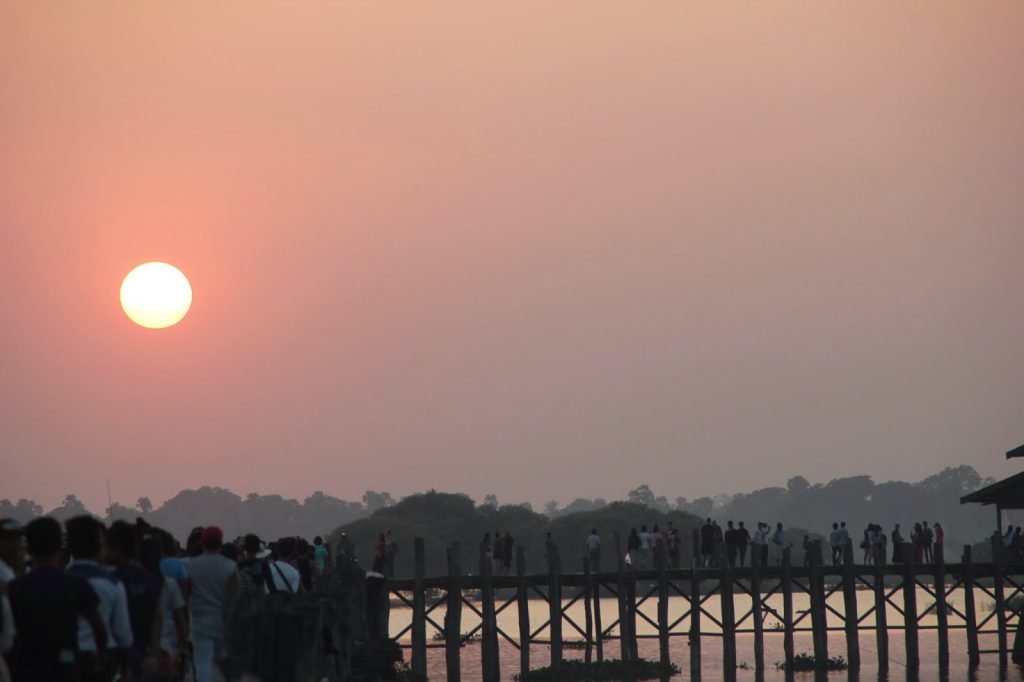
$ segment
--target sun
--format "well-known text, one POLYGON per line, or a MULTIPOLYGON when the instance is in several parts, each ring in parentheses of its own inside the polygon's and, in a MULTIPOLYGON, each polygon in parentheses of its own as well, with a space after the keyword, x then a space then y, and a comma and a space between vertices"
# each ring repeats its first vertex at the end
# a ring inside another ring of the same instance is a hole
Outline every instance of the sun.
POLYGON ((141 326, 152 329, 160 329, 173 326, 183 319, 189 310, 192 302, 192 291, 189 281, 181 271, 172 265, 161 262, 148 262, 134 268, 124 279, 120 291, 120 299, 123 310, 132 321, 141 326))

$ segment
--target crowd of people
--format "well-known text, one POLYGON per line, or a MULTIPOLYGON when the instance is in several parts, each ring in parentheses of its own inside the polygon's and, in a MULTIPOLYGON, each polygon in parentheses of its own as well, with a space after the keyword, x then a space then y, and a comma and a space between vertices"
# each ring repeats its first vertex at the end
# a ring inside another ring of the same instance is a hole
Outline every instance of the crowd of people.
MULTIPOLYGON (((926 520, 914 524, 909 537, 905 537, 900 524, 895 524, 888 536, 880 525, 871 522, 866 526, 859 544, 862 554, 862 563, 872 565, 885 565, 888 561, 892 563, 935 563, 934 547, 944 545, 944 531, 941 525, 937 522, 930 526, 926 520), (910 547, 909 552, 903 550, 909 542, 910 547)), ((843 562, 846 543, 852 540, 845 522, 834 522, 829 537, 833 565, 843 562)))
MULTIPOLYGON (((23 526, 10 518, 0 521, 0 682, 103 682, 151 679, 211 681, 221 678, 215 663, 222 655, 226 618, 235 599, 246 592, 299 592, 312 589, 316 576, 325 570, 328 557, 324 541, 288 537, 267 543, 252 534, 225 543, 222 531, 214 526, 193 529, 183 550, 170 533, 141 522, 116 521, 108 526, 92 516, 79 516, 62 523, 45 516, 23 526)), ((380 556, 380 567, 392 564, 396 544, 388 562, 387 538, 380 556)))

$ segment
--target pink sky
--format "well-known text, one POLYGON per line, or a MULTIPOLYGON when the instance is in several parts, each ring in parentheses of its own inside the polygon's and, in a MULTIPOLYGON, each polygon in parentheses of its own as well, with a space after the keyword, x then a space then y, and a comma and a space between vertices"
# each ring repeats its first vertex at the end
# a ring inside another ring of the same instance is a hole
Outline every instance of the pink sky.
POLYGON ((0 497, 31 497, 50 507, 70 491, 102 510, 107 476, 121 503, 204 485, 301 497, 315 490, 354 499, 369 487, 402 495, 432 487, 537 503, 579 496, 617 498, 644 481, 669 498, 750 490, 801 474, 813 481, 860 473, 911 480, 963 462, 997 477, 1021 469, 1001 454, 1024 441, 1024 316, 1021 311, 1024 181, 1024 4, 1008 3, 431 3, 422 5, 234 3, 5 4, 0 10, 0 458, 0 497), (132 326, 116 300, 122 276, 147 259, 171 261, 189 276, 196 296, 183 324, 157 333, 132 326))

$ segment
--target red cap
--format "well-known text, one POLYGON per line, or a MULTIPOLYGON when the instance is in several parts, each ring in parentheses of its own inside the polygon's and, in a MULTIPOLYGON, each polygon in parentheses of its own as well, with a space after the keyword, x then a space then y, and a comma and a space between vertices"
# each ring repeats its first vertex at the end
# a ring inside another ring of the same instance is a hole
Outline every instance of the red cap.
POLYGON ((223 541, 223 534, 220 528, 215 526, 209 526, 204 529, 201 537, 201 541, 204 546, 211 544, 221 544, 223 541))

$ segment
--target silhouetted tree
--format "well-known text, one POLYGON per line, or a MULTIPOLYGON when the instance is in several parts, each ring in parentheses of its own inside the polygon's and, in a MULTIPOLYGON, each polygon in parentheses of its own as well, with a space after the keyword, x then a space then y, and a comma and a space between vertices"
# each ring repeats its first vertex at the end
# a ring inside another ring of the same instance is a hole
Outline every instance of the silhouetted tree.
POLYGON ((385 492, 378 493, 372 490, 367 490, 364 494, 362 499, 367 511, 371 514, 379 510, 393 505, 395 502, 389 492, 385 492))
POLYGON ((497 496, 493 494, 487 494, 484 498, 483 506, 492 508, 497 509, 499 505, 497 496))
POLYGON ((152 512, 153 508, 152 504, 148 497, 139 497, 137 503, 137 508, 144 514, 148 514, 152 512))
POLYGON ((630 491, 627 496, 627 501, 633 504, 637 504, 648 507, 653 507, 656 499, 654 494, 648 484, 642 484, 630 491))
POLYGON ((791 493, 800 493, 806 490, 810 487, 810 483, 802 476, 797 475, 791 478, 787 482, 787 490, 791 493))

